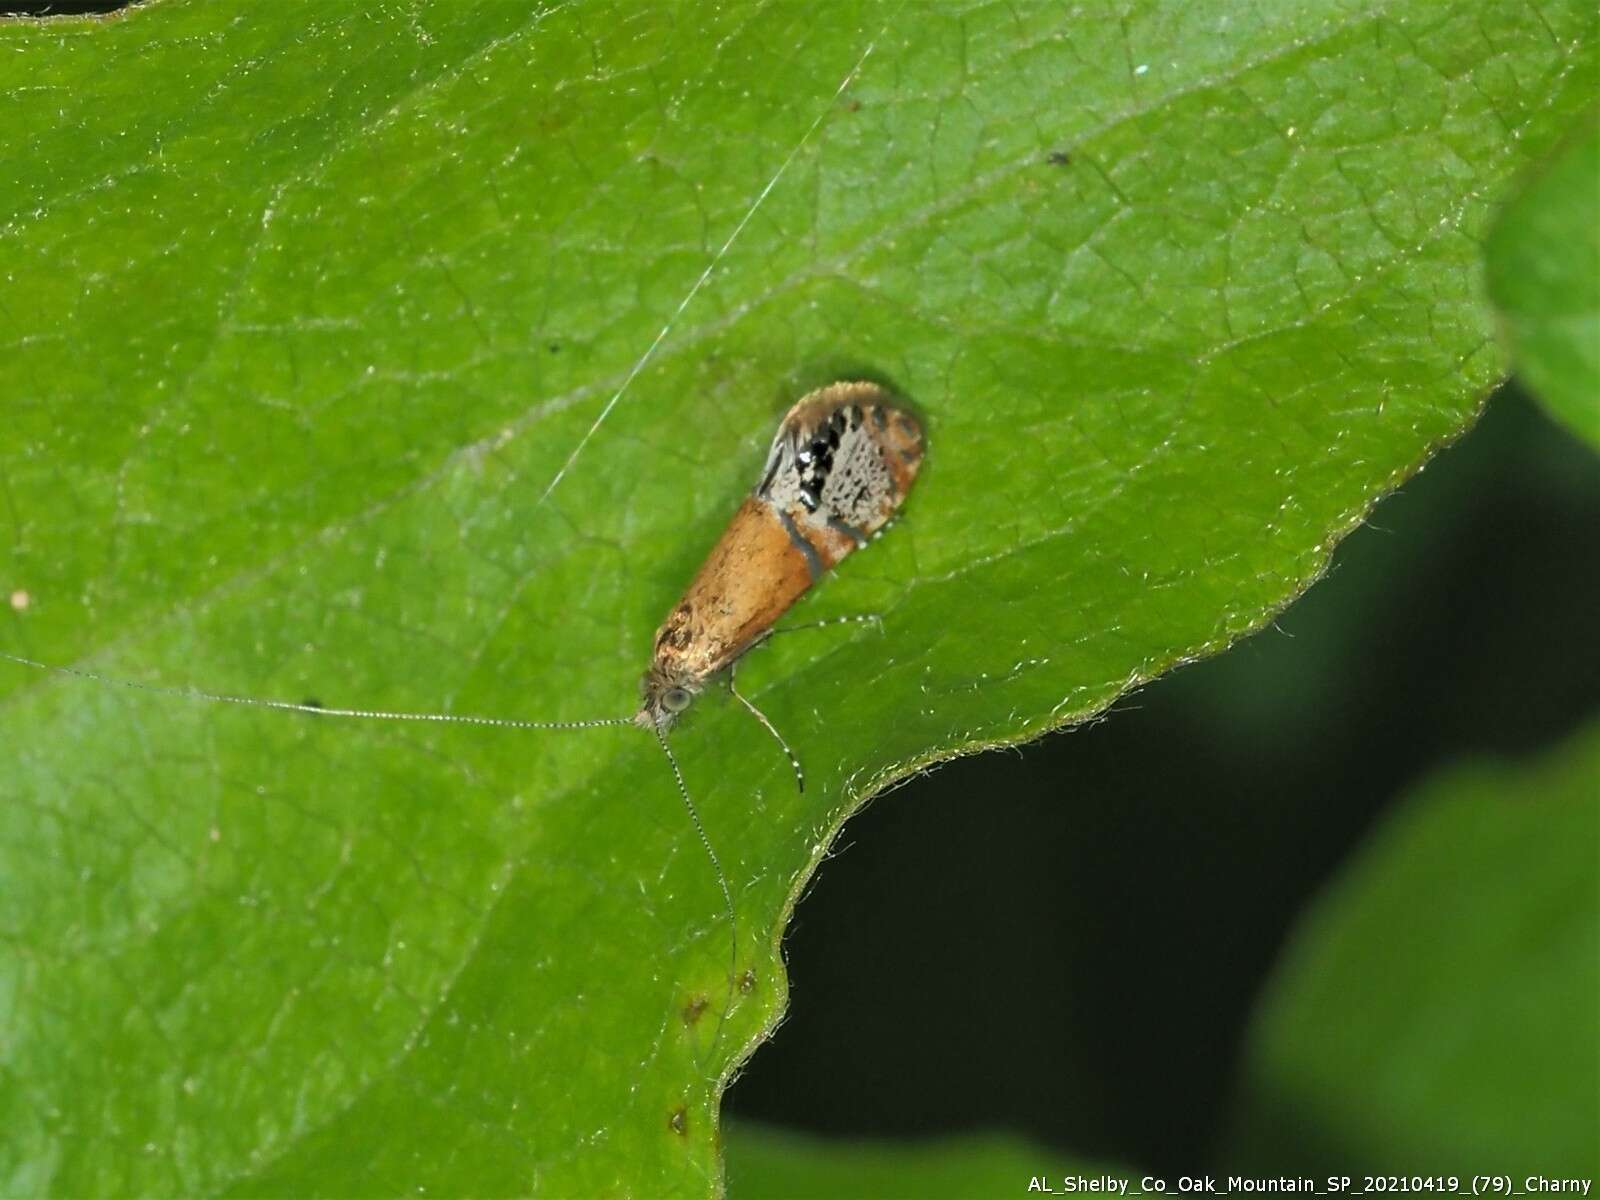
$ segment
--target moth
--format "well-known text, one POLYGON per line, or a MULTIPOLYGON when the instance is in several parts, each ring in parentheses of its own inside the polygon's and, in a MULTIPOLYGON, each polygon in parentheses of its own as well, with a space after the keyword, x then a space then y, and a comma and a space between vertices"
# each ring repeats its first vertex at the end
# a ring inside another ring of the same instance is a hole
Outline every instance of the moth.
POLYGON ((571 721, 549 721, 430 712, 399 712, 280 701, 122 680, 79 668, 54 665, 0 651, 0 658, 30 667, 139 690, 201 700, 300 712, 319 717, 464 723, 518 729, 568 729, 633 724, 652 732, 663 749, 692 823, 717 876, 730 921, 734 963, 737 959, 737 923, 730 888, 667 740, 668 730, 715 678, 726 672, 730 690, 780 744, 803 790, 805 777, 798 759, 766 716, 732 684, 739 658, 773 633, 775 624, 831 567, 881 533, 899 510, 921 467, 925 448, 922 426, 912 412, 882 387, 868 382, 837 382, 807 394, 782 418, 753 492, 743 501, 681 598, 655 634, 650 664, 641 681, 642 703, 635 715, 571 721))
POLYGON ((881 532, 898 510, 918 473, 925 449, 917 419, 875 384, 843 381, 807 394, 782 419, 756 487, 739 508, 682 597, 656 633, 651 664, 642 681, 643 705, 634 719, 638 725, 667 730, 715 675, 733 668, 743 654, 770 635, 776 621, 828 570, 881 532))

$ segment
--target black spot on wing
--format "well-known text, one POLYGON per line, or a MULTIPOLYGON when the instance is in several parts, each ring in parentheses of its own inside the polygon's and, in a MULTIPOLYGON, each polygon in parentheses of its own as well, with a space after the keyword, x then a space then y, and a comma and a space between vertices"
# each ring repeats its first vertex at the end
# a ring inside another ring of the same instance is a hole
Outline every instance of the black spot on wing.
POLYGON ((796 452, 797 483, 801 502, 809 512, 816 512, 821 502, 822 494, 834 465, 834 451, 838 448, 839 434, 831 423, 816 430, 796 452))

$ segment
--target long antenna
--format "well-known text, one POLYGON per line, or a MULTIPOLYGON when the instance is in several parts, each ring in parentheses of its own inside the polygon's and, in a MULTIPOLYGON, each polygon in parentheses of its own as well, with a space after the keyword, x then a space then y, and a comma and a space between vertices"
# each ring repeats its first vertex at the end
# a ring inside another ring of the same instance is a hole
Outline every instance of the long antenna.
MULTIPOLYGON (((726 256, 752 219, 829 114, 831 108, 824 106, 749 205, 736 225, 632 367, 535 502, 536 506, 543 503, 562 481, 634 381, 653 357, 676 323, 726 256)), ((886 29, 887 25, 866 47, 855 64, 840 82, 829 102, 836 100, 858 76, 886 29)))
POLYGON ((616 717, 569 721, 540 721, 473 715, 326 707, 321 705, 255 698, 206 691, 198 688, 152 684, 109 676, 85 669, 48 663, 1 651, 0 659, 49 673, 91 680, 102 684, 143 692, 211 703, 222 703, 303 713, 320 717, 464 724, 515 729, 574 729, 632 724, 632 717, 616 717))
POLYGON ((730 960, 727 997, 712 1041, 718 1037, 732 1005, 734 982, 737 973, 738 939, 736 912, 728 882, 717 855, 689 793, 679 764, 659 723, 652 720, 650 725, 670 766, 683 803, 698 837, 713 868, 723 897, 730 927, 730 960))

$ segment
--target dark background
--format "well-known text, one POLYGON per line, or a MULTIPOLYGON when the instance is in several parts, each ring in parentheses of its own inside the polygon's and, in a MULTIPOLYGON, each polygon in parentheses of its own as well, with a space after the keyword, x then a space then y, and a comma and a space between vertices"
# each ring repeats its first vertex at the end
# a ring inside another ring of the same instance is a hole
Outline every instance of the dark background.
POLYGON ((1332 571, 1270 628, 1212 660, 1183 669, 1120 701, 1106 719, 1021 749, 956 761, 879 800, 853 819, 801 903, 785 945, 793 996, 787 1020, 728 1093, 727 1114, 835 1136, 919 1136, 1006 1128, 1079 1155, 1179 1174, 1203 1167, 1225 1125, 1234 1068, 1252 1007, 1298 914, 1384 810, 1425 774, 1465 755, 1524 755, 1550 746, 1600 707, 1600 459, 1552 423, 1514 387, 1495 395, 1479 425, 1391 498, 1337 550, 1332 571))

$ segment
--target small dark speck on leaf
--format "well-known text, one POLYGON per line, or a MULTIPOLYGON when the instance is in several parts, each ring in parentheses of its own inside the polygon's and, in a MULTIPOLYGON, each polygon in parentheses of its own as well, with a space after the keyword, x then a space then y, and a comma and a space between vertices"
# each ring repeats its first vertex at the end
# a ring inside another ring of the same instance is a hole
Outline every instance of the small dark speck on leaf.
POLYGON ((317 697, 307 697, 301 702, 303 707, 316 709, 320 709, 324 707, 323 703, 317 697))
POLYGON ((696 1023, 704 1012, 708 1005, 708 999, 703 995, 696 995, 685 1004, 682 1013, 685 1024, 692 1025, 696 1023))
POLYGON ((686 1134, 688 1122, 686 1107, 681 1105, 670 1112, 667 1124, 671 1131, 681 1136, 686 1134))
POLYGON ((845 110, 852 113, 859 112, 862 106, 862 102, 858 99, 851 99, 845 105, 845 110))
POLYGON ((551 342, 547 344, 547 351, 552 354, 560 353, 561 348, 560 344, 556 342, 551 342))
POLYGON ((1069 153, 1065 151, 1053 151, 1047 155, 1047 161, 1050 165, 1061 166, 1067 166, 1071 164, 1071 157, 1069 153))
POLYGON ((740 977, 738 985, 741 992, 747 994, 753 991, 757 982, 757 977, 753 970, 746 970, 740 977))

